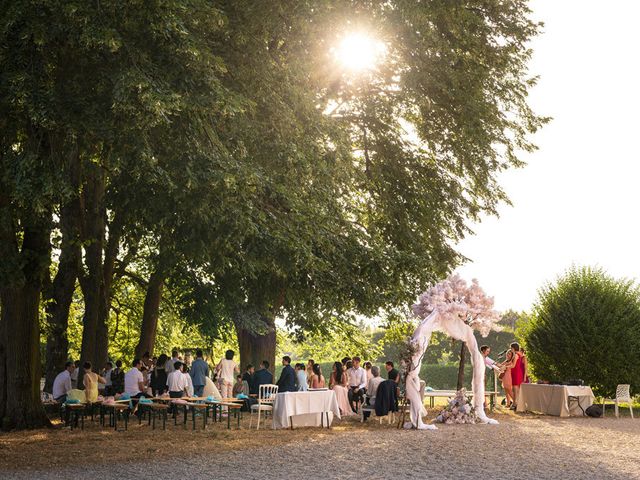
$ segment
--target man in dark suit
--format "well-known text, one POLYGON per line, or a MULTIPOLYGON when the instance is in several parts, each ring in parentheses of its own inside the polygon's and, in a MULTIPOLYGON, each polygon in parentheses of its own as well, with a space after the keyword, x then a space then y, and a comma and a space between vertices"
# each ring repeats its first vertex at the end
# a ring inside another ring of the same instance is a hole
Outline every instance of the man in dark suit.
POLYGON ((291 360, 289 356, 284 356, 282 359, 282 363, 284 367, 282 371, 279 379, 277 383, 279 389, 279 393, 284 392, 292 392, 296 391, 295 382, 295 371, 290 365, 291 360))
POLYGON ((273 384, 273 375, 268 370, 270 365, 267 360, 263 360, 260 365, 262 367, 253 374, 253 381, 250 385, 250 393, 254 395, 258 395, 260 385, 268 385, 273 384))

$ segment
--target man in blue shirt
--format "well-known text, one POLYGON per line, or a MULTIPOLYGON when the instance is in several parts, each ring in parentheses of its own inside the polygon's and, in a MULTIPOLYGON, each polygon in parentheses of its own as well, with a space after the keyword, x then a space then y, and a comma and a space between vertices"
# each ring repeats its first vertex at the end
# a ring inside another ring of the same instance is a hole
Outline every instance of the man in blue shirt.
POLYGON ((203 392, 204 387, 208 373, 209 368, 207 363, 203 359, 203 353, 201 349, 196 350, 196 360, 192 363, 190 373, 192 380, 194 391, 194 395, 197 397, 201 397, 203 392))
POLYGON ((296 391, 295 382, 295 373, 294 369, 290 365, 292 359, 288 356, 284 356, 282 359, 282 363, 284 367, 282 371, 279 379, 277 383, 279 388, 279 392, 292 392, 296 391))

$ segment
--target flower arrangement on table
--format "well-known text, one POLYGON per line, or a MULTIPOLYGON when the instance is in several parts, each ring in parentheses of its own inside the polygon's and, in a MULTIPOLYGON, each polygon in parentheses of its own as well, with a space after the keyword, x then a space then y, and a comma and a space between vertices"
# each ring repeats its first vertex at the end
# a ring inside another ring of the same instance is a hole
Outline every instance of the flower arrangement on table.
POLYGON ((440 413, 436 418, 436 421, 440 423, 451 424, 475 424, 476 420, 475 411, 472 405, 470 397, 466 396, 466 389, 460 389, 452 399, 450 399, 448 404, 440 413))

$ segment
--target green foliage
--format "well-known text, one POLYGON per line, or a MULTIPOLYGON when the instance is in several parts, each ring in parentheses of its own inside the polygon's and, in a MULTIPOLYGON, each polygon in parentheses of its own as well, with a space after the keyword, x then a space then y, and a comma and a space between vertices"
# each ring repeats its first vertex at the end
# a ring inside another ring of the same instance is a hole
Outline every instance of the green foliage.
POLYGON ((616 385, 622 383, 640 386, 640 291, 632 281, 615 279, 607 274, 602 269, 589 267, 573 267, 554 283, 545 285, 540 291, 530 323, 524 327, 523 334, 527 349, 530 367, 537 378, 553 381, 560 381, 579 377, 593 387, 597 394, 610 396, 614 394, 616 385))

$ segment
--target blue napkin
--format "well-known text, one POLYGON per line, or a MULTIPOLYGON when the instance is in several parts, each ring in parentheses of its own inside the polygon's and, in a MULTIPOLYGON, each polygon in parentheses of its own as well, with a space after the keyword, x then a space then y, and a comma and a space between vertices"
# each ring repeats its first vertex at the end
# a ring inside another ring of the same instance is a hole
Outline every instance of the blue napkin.
POLYGON ((67 399, 65 403, 70 405, 74 404, 78 404, 81 402, 77 399, 67 399))
POLYGON ((241 393, 237 395, 236 398, 241 399, 246 399, 250 398, 246 395, 242 393, 241 393))
POLYGON ((144 397, 141 397, 139 401, 140 404, 149 404, 153 403, 151 399, 148 399, 144 397))
POLYGON ((206 399, 207 402, 219 402, 219 400, 212 396, 208 396, 206 399))

